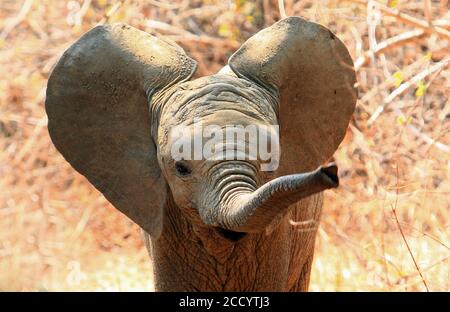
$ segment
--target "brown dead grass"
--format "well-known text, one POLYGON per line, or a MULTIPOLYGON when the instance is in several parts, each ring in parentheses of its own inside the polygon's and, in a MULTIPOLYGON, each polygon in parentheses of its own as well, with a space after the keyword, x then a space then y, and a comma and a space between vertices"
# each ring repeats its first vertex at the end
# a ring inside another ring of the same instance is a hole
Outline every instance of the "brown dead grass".
MULTIPOLYGON (((138 227, 111 207, 102 196, 68 165, 53 147, 47 132, 44 105, 46 81, 56 60, 73 41, 100 21, 122 21, 151 33, 168 36, 183 46, 190 55, 199 61, 198 76, 214 73, 223 66, 239 44, 259 29, 279 19, 276 1, 214 1, 108 1, 104 0, 82 1, 22 1, 0 0, 0 290, 148 290, 152 288, 151 267, 141 241, 138 227)), ((357 109, 346 139, 334 157, 340 168, 341 186, 337 191, 328 191, 318 238, 311 285, 312 291, 424 291, 425 287, 411 256, 413 256, 430 290, 447 292, 450 288, 449 241, 450 191, 449 72, 448 59, 450 51, 448 37, 428 28, 423 35, 396 42, 375 56, 358 70, 360 95, 357 109), (390 100, 377 119, 371 117, 397 87, 409 87, 390 100), (396 212, 411 253, 407 249, 391 209, 396 212), (422 71, 426 74, 420 79, 410 80, 422 71), (436 65, 440 68, 430 74, 426 71, 436 65)), ((376 8, 370 9, 361 1, 286 1, 286 14, 301 16, 328 26, 347 44, 354 59, 376 49, 375 44, 415 29, 421 25, 408 25, 376 8)), ((450 30, 448 1, 408 0, 380 1, 422 21, 433 21, 445 31, 450 30)))

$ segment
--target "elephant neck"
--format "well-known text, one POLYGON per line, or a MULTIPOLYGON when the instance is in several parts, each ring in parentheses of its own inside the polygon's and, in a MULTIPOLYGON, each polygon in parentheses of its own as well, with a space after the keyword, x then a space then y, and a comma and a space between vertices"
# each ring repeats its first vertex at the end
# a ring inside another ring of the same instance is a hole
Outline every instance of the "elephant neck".
POLYGON ((159 238, 151 240, 151 256, 153 260, 155 290, 160 291, 257 291, 270 290, 281 291, 286 290, 290 256, 289 221, 283 222, 269 235, 262 233, 245 235, 241 237, 234 237, 232 233, 224 233, 214 228, 198 226, 191 223, 179 213, 179 208, 170 200, 167 205, 165 211, 163 232, 159 238))

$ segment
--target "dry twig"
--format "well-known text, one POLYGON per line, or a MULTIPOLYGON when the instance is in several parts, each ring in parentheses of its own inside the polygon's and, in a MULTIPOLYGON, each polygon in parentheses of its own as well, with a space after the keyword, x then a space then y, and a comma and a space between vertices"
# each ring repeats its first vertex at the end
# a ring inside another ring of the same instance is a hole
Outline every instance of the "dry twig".
POLYGON ((284 4, 284 0, 278 0, 278 3, 280 15, 281 19, 287 18, 287 14, 286 13, 284 4))
POLYGON ((429 291, 429 289, 427 284, 419 267, 415 258, 407 241, 401 226, 398 219, 396 212, 396 210, 391 204, 391 210, 395 218, 397 226, 401 234, 403 240, 412 259, 414 263, 415 267, 418 272, 425 287, 428 293, 429 291))
POLYGON ((11 31, 25 19, 33 4, 34 0, 25 0, 17 16, 8 23, 0 34, 0 39, 5 40, 11 31))
POLYGON ((428 23, 428 25, 432 25, 432 11, 431 0, 424 0, 424 11, 425 17, 428 23))
MULTIPOLYGON (((409 15, 404 13, 397 9, 390 8, 376 1, 370 1, 375 5, 386 15, 394 17, 398 20, 407 24, 420 28, 424 30, 428 33, 434 32, 445 39, 450 40, 450 31, 446 30, 446 29, 439 26, 433 24, 433 23, 429 24, 428 22, 418 18, 409 15)), ((367 5, 369 1, 363 0, 340 0, 345 1, 356 3, 363 5, 367 5)))
POLYGON ((416 84, 432 73, 442 69, 450 63, 450 57, 447 58, 425 69, 416 75, 408 81, 402 84, 397 88, 389 95, 370 117, 367 123, 370 127, 390 103, 397 97, 402 94, 412 86, 416 84))
POLYGON ((415 267, 418 272, 427 291, 429 293, 429 289, 415 258, 407 241, 400 223, 396 213, 399 185, 399 172, 398 165, 397 163, 396 170, 396 197, 395 204, 391 206, 391 210, 393 214, 396 221, 397 226, 401 234, 403 240, 414 263, 415 267))
POLYGON ((146 26, 150 28, 150 29, 163 31, 171 34, 166 35, 169 39, 179 42, 191 42, 200 43, 218 46, 223 47, 229 47, 233 49, 237 49, 240 45, 237 41, 233 40, 226 39, 222 39, 206 35, 195 35, 190 32, 171 25, 164 22, 151 20, 146 23, 146 26))
POLYGON ((112 16, 116 13, 123 4, 126 1, 124 0, 123 1, 119 1, 117 2, 107 11, 99 22, 98 25, 101 25, 107 23, 112 16))
POLYGON ((358 70, 370 60, 375 56, 388 50, 392 48, 397 47, 410 42, 418 38, 422 37, 426 32, 422 29, 417 29, 400 34, 393 37, 389 38, 382 42, 377 44, 375 50, 371 50, 367 51, 361 56, 356 59, 355 64, 355 69, 358 70))

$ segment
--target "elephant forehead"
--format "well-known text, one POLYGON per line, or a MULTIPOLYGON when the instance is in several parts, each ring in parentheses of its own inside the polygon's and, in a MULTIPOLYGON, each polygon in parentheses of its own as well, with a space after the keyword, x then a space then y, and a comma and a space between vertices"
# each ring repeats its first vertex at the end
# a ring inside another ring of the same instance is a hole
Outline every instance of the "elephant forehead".
POLYGON ((260 119, 272 122, 276 120, 278 105, 277 97, 261 87, 246 80, 232 76, 220 74, 204 77, 191 81, 185 82, 175 87, 167 98, 164 111, 174 118, 180 121, 186 121, 193 118, 197 118, 229 110, 235 110, 254 118, 260 119))

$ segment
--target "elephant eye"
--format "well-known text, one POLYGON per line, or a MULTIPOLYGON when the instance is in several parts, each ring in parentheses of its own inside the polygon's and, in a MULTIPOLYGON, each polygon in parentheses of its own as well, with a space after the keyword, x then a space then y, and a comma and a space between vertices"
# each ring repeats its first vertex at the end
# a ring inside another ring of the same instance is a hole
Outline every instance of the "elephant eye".
POLYGON ((184 163, 180 161, 178 161, 175 163, 175 167, 177 171, 180 175, 185 176, 189 175, 191 172, 190 168, 184 163))

